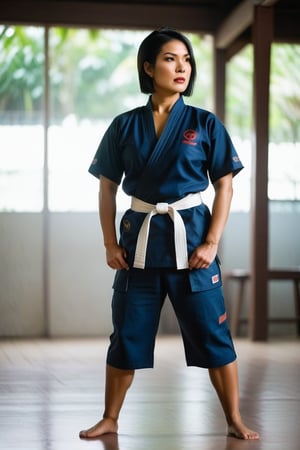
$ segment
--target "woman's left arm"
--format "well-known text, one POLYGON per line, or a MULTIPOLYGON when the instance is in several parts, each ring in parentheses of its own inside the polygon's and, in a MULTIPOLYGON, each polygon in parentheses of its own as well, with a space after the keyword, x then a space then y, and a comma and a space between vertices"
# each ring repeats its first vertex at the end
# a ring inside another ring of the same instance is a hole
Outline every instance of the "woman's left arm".
POLYGON ((231 173, 219 179, 214 183, 215 195, 212 208, 212 216, 205 242, 195 249, 189 260, 189 268, 191 269, 208 268, 215 258, 217 253, 219 243, 228 218, 233 193, 232 180, 232 175, 231 173))

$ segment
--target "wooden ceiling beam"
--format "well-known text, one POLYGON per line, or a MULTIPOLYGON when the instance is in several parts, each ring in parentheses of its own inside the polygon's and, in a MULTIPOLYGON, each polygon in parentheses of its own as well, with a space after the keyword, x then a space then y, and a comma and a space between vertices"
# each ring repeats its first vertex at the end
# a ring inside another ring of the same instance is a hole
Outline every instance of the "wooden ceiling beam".
POLYGON ((44 25, 94 27, 130 29, 154 29, 163 26, 168 26, 187 31, 199 32, 205 34, 213 34, 222 19, 222 11, 214 11, 208 6, 204 7, 193 5, 182 6, 146 3, 133 4, 127 3, 90 2, 66 1, 52 2, 47 0, 38 2, 30 0, 11 0, 2 4, 0 10, 0 23, 15 23, 44 25))
POLYGON ((280 1, 282 0, 255 0, 252 2, 256 5, 263 6, 269 7, 267 6, 272 6, 279 2, 280 1))
POLYGON ((230 47, 253 23, 254 17, 254 6, 260 6, 269 7, 274 5, 281 0, 244 0, 232 11, 221 24, 215 34, 215 42, 216 48, 223 49, 230 47))
POLYGON ((249 28, 243 33, 233 42, 227 47, 225 51, 226 53, 226 61, 228 61, 238 53, 247 45, 251 43, 252 43, 251 29, 249 28))
POLYGON ((253 0, 245 0, 240 3, 226 19, 222 23, 218 29, 215 35, 215 46, 220 49, 224 49, 231 45, 246 29, 250 27, 253 21, 254 11, 253 0))
POLYGON ((0 10, 0 22, 10 24, 62 26, 132 29, 153 29, 163 26, 170 26, 185 31, 215 35, 215 48, 226 49, 227 59, 234 55, 238 49, 246 43, 245 36, 251 29, 253 22, 253 10, 256 5, 267 7, 277 4, 274 8, 274 42, 300 42, 300 11, 297 5, 287 5, 284 0, 242 0, 237 8, 223 20, 223 12, 219 9, 193 4, 176 6, 176 4, 153 4, 149 1, 144 3, 114 3, 98 1, 69 1, 63 0, 59 1, 41 0, 8 0, 2 3, 0 10))

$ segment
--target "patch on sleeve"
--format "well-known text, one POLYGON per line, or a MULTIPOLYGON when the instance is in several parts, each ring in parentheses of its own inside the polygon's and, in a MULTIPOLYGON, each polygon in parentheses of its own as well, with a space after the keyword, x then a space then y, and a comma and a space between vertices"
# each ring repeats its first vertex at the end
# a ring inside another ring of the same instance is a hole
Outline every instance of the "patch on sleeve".
POLYGON ((219 282, 219 274, 216 274, 211 277, 212 283, 213 284, 215 284, 219 282))
POLYGON ((219 316, 218 322, 220 323, 218 324, 221 324, 226 321, 227 317, 227 313, 225 312, 223 315, 219 316))
POLYGON ((92 162, 92 165, 95 165, 97 162, 97 158, 94 158, 92 162))

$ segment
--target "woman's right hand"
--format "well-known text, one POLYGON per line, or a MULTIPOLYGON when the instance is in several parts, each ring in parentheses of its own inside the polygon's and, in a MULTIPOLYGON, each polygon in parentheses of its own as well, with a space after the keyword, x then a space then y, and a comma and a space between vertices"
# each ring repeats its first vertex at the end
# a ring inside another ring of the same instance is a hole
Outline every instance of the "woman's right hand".
POLYGON ((128 264, 126 260, 127 256, 125 249, 120 246, 117 244, 108 244, 104 247, 106 247, 106 259, 108 266, 112 268, 112 269, 119 270, 124 269, 128 270, 129 268, 128 264))

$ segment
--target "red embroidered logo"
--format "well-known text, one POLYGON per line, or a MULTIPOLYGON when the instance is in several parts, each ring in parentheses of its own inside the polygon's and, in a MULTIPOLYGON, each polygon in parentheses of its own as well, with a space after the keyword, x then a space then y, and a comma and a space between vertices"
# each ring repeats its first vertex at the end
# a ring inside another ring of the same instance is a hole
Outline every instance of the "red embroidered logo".
POLYGON ((216 274, 211 277, 212 283, 213 284, 215 284, 219 282, 219 276, 220 275, 216 274))
POLYGON ((226 321, 227 317, 227 313, 225 312, 223 315, 219 316, 219 321, 218 319, 219 324, 221 324, 226 321))
POLYGON ((196 130, 194 130, 188 129, 187 131, 186 129, 183 135, 183 138, 182 143, 195 146, 196 144, 197 146, 197 142, 195 142, 197 138, 198 134, 196 130))

